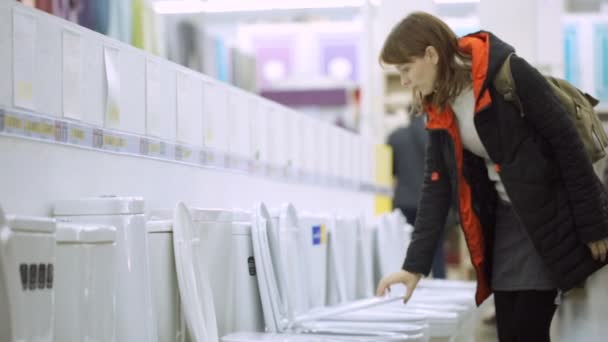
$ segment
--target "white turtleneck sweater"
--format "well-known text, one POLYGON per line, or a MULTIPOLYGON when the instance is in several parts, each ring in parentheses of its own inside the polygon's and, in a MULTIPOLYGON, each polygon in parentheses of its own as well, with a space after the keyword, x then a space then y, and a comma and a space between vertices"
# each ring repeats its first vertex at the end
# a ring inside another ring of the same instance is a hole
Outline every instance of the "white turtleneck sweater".
POLYGON ((474 124, 475 106, 474 90, 470 87, 461 92, 461 94, 452 102, 452 109, 456 118, 463 146, 466 149, 485 160, 486 166, 488 173, 489 179, 494 182, 495 188, 499 196, 503 201, 510 202, 502 182, 498 174, 495 169, 495 165, 490 159, 485 149, 480 140, 474 124))

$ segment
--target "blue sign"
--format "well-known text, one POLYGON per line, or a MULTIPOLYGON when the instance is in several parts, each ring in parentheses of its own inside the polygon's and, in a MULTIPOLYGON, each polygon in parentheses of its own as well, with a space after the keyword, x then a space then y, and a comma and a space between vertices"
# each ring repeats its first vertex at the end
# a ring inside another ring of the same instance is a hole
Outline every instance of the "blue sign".
POLYGON ((580 63, 579 54, 578 25, 573 23, 568 23, 564 28, 564 51, 565 73, 565 79, 575 86, 580 87, 580 63))
POLYGON ((313 245, 320 245, 322 241, 322 233, 321 226, 313 226, 312 229, 312 241, 313 245))
POLYGON ((231 56, 228 48, 222 39, 217 38, 213 38, 215 47, 217 68, 217 78, 222 81, 227 82, 231 82, 231 69, 229 59, 234 56, 231 56))
POLYGON ((595 87, 597 96, 603 101, 608 101, 608 23, 596 23, 593 28, 594 44, 594 59, 595 73, 594 71, 595 79, 595 87))

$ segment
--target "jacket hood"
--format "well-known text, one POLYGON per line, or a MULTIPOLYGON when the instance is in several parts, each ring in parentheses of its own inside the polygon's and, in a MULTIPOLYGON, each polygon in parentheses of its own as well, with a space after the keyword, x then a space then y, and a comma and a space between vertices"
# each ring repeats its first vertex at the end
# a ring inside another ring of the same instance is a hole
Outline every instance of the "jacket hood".
MULTIPOLYGON (((471 56, 471 69, 474 95, 476 100, 475 105, 475 114, 491 105, 492 101, 488 87, 491 83, 506 59, 510 54, 515 52, 514 48, 491 33, 486 31, 478 31, 478 32, 470 34, 459 39, 459 44, 460 50, 471 56)), ((427 106, 426 110, 429 116, 429 122, 426 128, 445 128, 450 126, 453 120, 453 116, 446 113, 442 113, 439 109, 432 106, 427 106)))
POLYGON ((479 31, 462 37, 459 41, 460 49, 471 55, 473 59, 473 80, 481 82, 480 91, 484 91, 492 81, 506 59, 510 54, 515 52, 515 49, 510 45, 502 40, 492 33, 487 31, 479 31))

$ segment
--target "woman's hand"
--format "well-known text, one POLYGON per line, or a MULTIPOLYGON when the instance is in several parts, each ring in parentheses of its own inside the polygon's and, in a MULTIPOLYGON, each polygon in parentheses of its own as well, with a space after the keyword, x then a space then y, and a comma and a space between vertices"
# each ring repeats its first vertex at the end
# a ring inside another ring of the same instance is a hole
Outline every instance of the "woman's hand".
POLYGON ((608 254, 608 237, 607 239, 599 240, 600 241, 591 242, 587 244, 595 260, 603 262, 605 262, 607 258, 608 254))
POLYGON ((404 270, 400 270, 385 277, 379 282, 376 293, 377 296, 383 296, 387 290, 390 292, 390 286, 394 284, 401 283, 406 286, 406 293, 403 302, 406 303, 410 298, 419 281, 421 278, 421 274, 413 273, 404 270))

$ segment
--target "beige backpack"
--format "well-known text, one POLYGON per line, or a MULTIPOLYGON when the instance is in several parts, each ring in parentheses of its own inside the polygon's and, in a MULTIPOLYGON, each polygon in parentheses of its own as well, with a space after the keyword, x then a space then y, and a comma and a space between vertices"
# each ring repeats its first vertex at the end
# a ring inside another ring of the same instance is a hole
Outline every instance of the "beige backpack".
MULTIPOLYGON (((568 113, 570 118, 574 123, 586 150, 592 162, 596 162, 606 156, 606 147, 608 147, 608 136, 603 127, 602 123, 594 109, 594 107, 600 102, 588 94, 584 93, 572 85, 567 81, 549 76, 545 76, 552 90, 557 96, 559 100, 568 113)), ((525 114, 516 92, 516 86, 512 76, 510 61, 513 54, 509 54, 495 78, 493 82, 496 90, 505 97, 505 100, 514 104, 519 109, 523 117, 525 114)))

